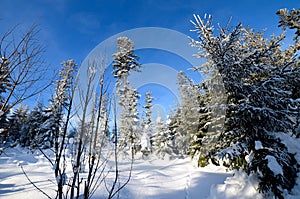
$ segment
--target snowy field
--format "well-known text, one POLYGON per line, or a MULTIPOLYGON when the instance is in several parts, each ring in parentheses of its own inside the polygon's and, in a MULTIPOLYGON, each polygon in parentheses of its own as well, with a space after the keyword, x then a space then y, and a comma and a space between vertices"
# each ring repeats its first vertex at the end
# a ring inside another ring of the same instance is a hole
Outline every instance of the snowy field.
MULTIPOLYGON (((147 160, 137 158, 134 163, 132 177, 129 183, 120 193, 119 198, 124 199, 202 199, 210 198, 211 199, 243 199, 264 198, 256 192, 257 182, 256 178, 253 176, 248 177, 241 172, 229 172, 223 167, 217 167, 213 165, 209 165, 204 168, 197 168, 190 158, 168 160, 160 160, 154 157, 147 160)), ((0 198, 10 199, 23 198, 21 199, 47 198, 33 186, 22 172, 21 165, 33 182, 50 196, 55 198, 55 192, 54 175, 51 166, 43 156, 37 152, 33 154, 22 148, 17 147, 12 149, 7 149, 0 155, 0 198)), ((126 179, 129 171, 130 165, 127 160, 120 163, 121 178, 126 179)), ((92 198, 106 198, 107 192, 101 186, 92 198)), ((294 190, 294 195, 286 195, 286 198, 293 199, 300 198, 299 192, 300 188, 298 185, 294 190)), ((298 143, 291 143, 289 146, 295 150, 300 148, 298 143)), ((113 179, 113 173, 107 177, 108 181, 113 179)), ((299 154, 297 158, 299 161, 299 154)))

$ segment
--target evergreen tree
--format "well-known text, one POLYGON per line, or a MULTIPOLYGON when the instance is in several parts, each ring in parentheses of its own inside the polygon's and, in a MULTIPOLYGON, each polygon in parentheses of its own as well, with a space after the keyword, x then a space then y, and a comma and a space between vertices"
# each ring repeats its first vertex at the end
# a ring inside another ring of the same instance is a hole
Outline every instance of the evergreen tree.
POLYGON ((33 148, 33 149, 41 145, 43 143, 38 143, 38 140, 40 140, 39 135, 40 137, 40 132, 44 131, 43 130, 42 127, 45 119, 43 111, 43 105, 40 103, 38 103, 29 113, 25 120, 23 125, 22 128, 23 135, 20 138, 20 142, 21 146, 26 147, 33 148))
POLYGON ((283 27, 284 31, 287 27, 291 29, 296 29, 295 35, 296 34, 295 38, 294 38, 297 43, 299 49, 300 45, 298 39, 300 35, 300 11, 299 7, 296 11, 296 9, 291 9, 293 10, 289 11, 285 8, 283 9, 278 10, 276 14, 280 17, 279 26, 279 27, 283 27))
POLYGON ((3 95, 10 86, 11 82, 10 77, 8 65, 9 64, 9 60, 4 57, 1 58, 0 69, 0 102, 3 103, 4 97, 3 95))
POLYGON ((12 112, 8 119, 8 129, 7 127, 8 135, 8 142, 12 145, 16 145, 20 143, 20 139, 25 136, 25 132, 22 131, 27 117, 28 117, 28 112, 29 108, 26 106, 21 104, 17 109, 12 112))
MULTIPOLYGON (((226 165, 232 168, 241 167, 249 174, 256 173, 260 179, 259 190, 265 193, 271 192, 277 197, 282 198, 282 189, 291 190, 295 184, 297 170, 294 155, 288 152, 286 148, 276 136, 279 132, 292 134, 295 130, 295 123, 298 119, 299 101, 293 85, 299 85, 300 78, 299 67, 295 66, 296 46, 291 46, 285 50, 281 50, 281 45, 284 35, 267 40, 262 33, 256 32, 239 24, 232 30, 220 27, 219 34, 215 36, 211 17, 203 21, 199 16, 195 16, 195 27, 199 40, 192 43, 200 48, 199 56, 207 58, 207 63, 199 68, 208 71, 212 78, 208 82, 210 93, 213 97, 213 91, 224 93, 227 98, 227 102, 222 100, 217 102, 219 110, 226 107, 226 115, 225 126, 216 128, 214 123, 210 128, 216 132, 213 139, 209 138, 211 134, 204 135, 214 144, 209 152, 211 160, 218 163, 215 159, 224 159, 226 165), (268 165, 275 164, 282 168, 282 172, 276 172, 268 165), (261 143, 262 147, 258 147, 257 143, 261 143), (291 80, 291 76, 296 78, 291 80)), ((211 121, 216 120, 213 113, 211 121)))
MULTIPOLYGON (((299 51, 300 49, 300 43, 299 39, 300 33, 300 9, 293 9, 289 11, 286 8, 278 10, 276 14, 280 17, 279 26, 283 28, 283 30, 287 30, 285 28, 296 29, 294 40, 295 41, 294 45, 294 49, 299 51)), ((295 99, 299 98, 300 94, 300 90, 298 89, 297 82, 293 82, 294 83, 293 85, 289 84, 292 88, 292 92, 293 94, 292 98, 295 99)), ((296 129, 295 133, 296 137, 300 138, 300 121, 299 119, 296 123, 296 129)), ((292 82, 296 78, 297 78, 297 73, 290 73, 292 82)), ((300 62, 300 55, 296 61, 295 66, 299 68, 300 62)))
POLYGON ((151 140, 153 136, 153 127, 151 115, 152 113, 151 107, 152 109, 152 103, 153 97, 152 97, 150 92, 146 92, 145 99, 145 104, 143 107, 145 110, 146 119, 144 120, 142 120, 142 130, 143 134, 141 139, 143 140, 141 145, 141 149, 144 154, 149 154, 152 150, 152 142, 151 140))
POLYGON ((155 126, 156 128, 155 133, 153 137, 153 150, 156 155, 160 158, 165 159, 163 158, 167 155, 173 155, 174 153, 173 145, 172 141, 172 137, 170 129, 169 130, 161 117, 157 117, 155 126))
POLYGON ((199 91, 192 80, 185 75, 181 70, 178 74, 178 80, 177 82, 179 86, 180 100, 180 104, 179 102, 178 108, 175 119, 177 120, 177 123, 175 131, 175 145, 181 155, 185 155, 189 154, 189 146, 191 141, 192 135, 196 133, 198 129, 199 121, 199 111, 198 96, 200 95, 199 91))
POLYGON ((145 105, 144 105, 146 116, 146 124, 150 126, 152 126, 152 118, 151 120, 152 109, 151 111, 153 98, 151 95, 151 92, 146 92, 145 97, 146 97, 145 100, 145 105))
POLYGON ((55 93, 50 101, 50 105, 45 111, 45 121, 43 125, 43 131, 40 135, 41 140, 39 140, 39 143, 43 143, 43 148, 47 148, 52 147, 54 143, 58 143, 59 141, 63 119, 64 111, 68 106, 70 98, 70 92, 74 79, 74 74, 76 66, 73 60, 69 60, 61 63, 63 67, 59 74, 60 79, 57 82, 55 93))
POLYGON ((120 98, 119 104, 122 108, 122 111, 120 115, 119 124, 119 145, 120 149, 125 149, 130 150, 133 152, 137 152, 135 151, 138 147, 139 149, 141 135, 140 134, 138 130, 139 123, 138 110, 137 108, 138 104, 139 95, 136 90, 130 87, 123 87, 118 90, 118 94, 120 98))
POLYGON ((134 53, 134 46, 132 41, 126 37, 120 37, 117 41, 118 45, 118 49, 114 55, 113 66, 114 70, 113 72, 114 76, 117 80, 116 86, 117 88, 117 93, 119 97, 119 104, 122 108, 119 121, 119 145, 120 149, 130 149, 133 155, 135 149, 139 143, 140 136, 137 131, 139 122, 137 105, 139 96, 138 92, 133 88, 129 85, 128 78, 131 70, 138 71, 141 66, 137 61, 137 57, 134 53))
POLYGON ((145 119, 142 115, 142 118, 140 120, 140 125, 138 131, 142 132, 141 133, 140 144, 140 148, 137 148, 139 149, 137 150, 142 152, 142 157, 145 158, 149 155, 151 151, 150 150, 150 146, 151 146, 150 142, 150 138, 147 134, 148 130, 146 124, 145 119))
POLYGON ((8 65, 9 64, 9 60, 4 57, 1 58, 0 69, 0 139, 1 143, 4 143, 8 136, 7 127, 8 124, 7 119, 7 113, 9 112, 6 107, 3 107, 4 105, 5 96, 4 96, 8 88, 10 87, 11 83, 8 65))
POLYGON ((8 128, 7 123, 8 117, 17 106, 32 97, 44 91, 51 83, 45 79, 45 74, 49 75, 47 68, 44 64, 42 56, 43 51, 43 47, 36 38, 38 31, 37 26, 33 25, 25 32, 16 26, 13 28, 4 32, 0 40, 0 139, 6 140, 8 128))
POLYGON ((194 86, 197 87, 201 91, 198 96, 197 101, 199 105, 199 118, 197 130, 193 133, 190 145, 190 154, 194 159, 194 157, 198 158, 198 166, 204 167, 205 166, 209 163, 210 156, 215 152, 211 150, 211 145, 213 145, 213 142, 207 141, 206 138, 208 138, 209 126, 211 123, 211 118, 212 120, 210 107, 209 105, 211 100, 210 97, 209 91, 205 85, 205 83, 202 83, 194 86))

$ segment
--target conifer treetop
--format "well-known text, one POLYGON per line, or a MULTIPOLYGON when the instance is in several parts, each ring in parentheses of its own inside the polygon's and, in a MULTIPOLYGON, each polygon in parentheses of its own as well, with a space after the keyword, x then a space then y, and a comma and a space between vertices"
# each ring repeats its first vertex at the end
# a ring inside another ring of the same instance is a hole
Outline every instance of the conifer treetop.
POLYGON ((134 53, 134 45, 132 41, 128 38, 126 37, 119 37, 117 40, 117 52, 113 54, 114 59, 113 64, 114 71, 113 72, 115 78, 120 79, 128 76, 130 72, 130 70, 134 70, 135 71, 140 72, 139 68, 142 66, 137 62, 138 57, 134 53))

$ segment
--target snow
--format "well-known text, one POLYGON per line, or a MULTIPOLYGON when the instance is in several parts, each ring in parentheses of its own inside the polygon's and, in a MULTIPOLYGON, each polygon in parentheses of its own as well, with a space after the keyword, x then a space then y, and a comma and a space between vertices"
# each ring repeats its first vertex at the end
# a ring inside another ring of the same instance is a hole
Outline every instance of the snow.
POLYGON ((255 150, 258 150, 263 149, 263 146, 261 142, 259 141, 255 141, 255 150))
MULTIPOLYGON (((177 199, 250 199, 254 198, 259 199, 264 198, 257 191, 258 181, 255 175, 246 175, 242 170, 234 171, 229 171, 224 167, 220 167, 210 164, 204 168, 195 167, 196 163, 189 158, 179 159, 170 159, 167 157, 163 160, 151 155, 147 160, 143 160, 138 154, 133 167, 132 177, 129 183, 120 193, 120 199, 169 199, 167 198, 177 199)), ((10 149, 5 149, 0 158, 0 198, 5 198, 9 199, 18 198, 42 198, 45 196, 40 192, 27 180, 18 164, 21 164, 24 170, 33 182, 44 191, 52 197, 55 197, 55 179, 52 167, 40 152, 31 153, 27 150, 17 147, 10 149)), ((128 177, 130 165, 128 160, 122 160, 119 165, 120 169, 120 177, 124 182, 128 177)), ((272 156, 268 157, 269 166, 275 172, 279 174, 282 172, 278 167, 272 156)), ((285 198, 294 199, 300 196, 299 185, 296 185, 295 191, 290 195, 286 194, 285 198)), ((102 199, 106 198, 104 187, 100 187, 93 197, 102 199)), ((107 182, 112 181, 115 173, 111 172, 107 177, 107 182)), ((294 146, 299 148, 299 143, 294 143, 294 146)))
POLYGON ((283 171, 281 166, 279 164, 274 156, 273 156, 268 155, 264 158, 268 160, 268 166, 271 171, 274 171, 272 172, 276 175, 283 175, 283 171))
POLYGON ((141 138, 141 145, 142 149, 146 149, 150 147, 150 141, 148 135, 145 133, 144 132, 141 138))
POLYGON ((224 183, 225 184, 221 184, 217 185, 211 187, 211 195, 210 199, 235 199, 239 198, 246 199, 262 199, 263 197, 261 194, 257 193, 258 181, 256 176, 254 175, 247 176, 244 172, 240 171, 236 171, 233 177, 228 177, 224 183))

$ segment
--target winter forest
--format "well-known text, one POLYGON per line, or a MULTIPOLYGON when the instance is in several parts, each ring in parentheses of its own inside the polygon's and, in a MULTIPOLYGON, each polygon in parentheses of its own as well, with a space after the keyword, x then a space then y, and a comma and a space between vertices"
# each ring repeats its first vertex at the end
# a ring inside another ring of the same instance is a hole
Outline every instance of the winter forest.
POLYGON ((79 64, 72 60, 63 61, 59 72, 47 82, 47 69, 43 64, 42 52, 44 48, 37 37, 38 27, 33 26, 19 38, 15 37, 18 27, 8 30, 0 39, 0 198, 26 198, 23 192, 29 191, 31 198, 185 198, 300 198, 300 180, 299 173, 300 153, 300 56, 300 9, 282 9, 277 11, 278 24, 282 29, 282 34, 269 36, 261 30, 256 30, 242 24, 233 24, 229 21, 224 25, 218 24, 211 15, 200 16, 195 14, 191 21, 194 37, 190 39, 190 47, 198 49, 197 57, 206 59, 205 63, 190 70, 205 74, 203 81, 196 83, 183 71, 178 72, 177 85, 180 100, 175 109, 170 111, 166 120, 160 117, 152 118, 153 102, 157 96, 153 96, 151 90, 142 98, 137 89, 133 87, 129 79, 132 72, 138 72, 144 70, 135 51, 134 43, 129 37, 120 37, 115 41, 116 51, 113 56, 112 73, 105 70, 105 57, 95 60, 89 60, 87 70, 80 70, 79 64), (46 88, 53 91, 46 104, 38 100, 46 88), (291 43, 285 43, 287 32, 292 32, 294 37, 291 43), (84 86, 80 82, 82 77, 86 77, 84 86), (15 185, 20 180, 24 185, 15 185), (212 183, 205 186, 200 183, 212 183), (112 78, 113 82, 106 80, 112 78), (113 83, 113 89, 109 89, 113 83))

